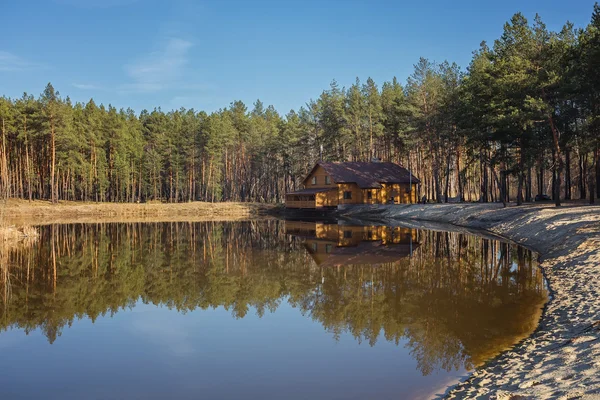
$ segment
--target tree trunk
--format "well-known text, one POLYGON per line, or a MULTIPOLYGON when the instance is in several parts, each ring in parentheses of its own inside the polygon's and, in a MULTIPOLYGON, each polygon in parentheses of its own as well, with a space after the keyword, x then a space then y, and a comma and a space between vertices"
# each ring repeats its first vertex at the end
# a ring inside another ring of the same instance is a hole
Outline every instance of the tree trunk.
POLYGON ((579 153, 579 160, 578 164, 579 170, 579 177, 578 181, 579 185, 580 199, 584 199, 587 197, 586 182, 586 174, 587 170, 586 165, 587 164, 583 153, 580 148, 579 153))
POLYGON ((529 203, 532 202, 532 170, 531 165, 529 168, 528 166, 527 176, 527 180, 526 197, 525 201, 529 203))
POLYGON ((158 196, 157 181, 158 180, 156 170, 156 166, 154 161, 153 166, 153 200, 156 200, 158 196))
POLYGON ((447 156, 446 171, 446 179, 444 193, 444 202, 448 204, 449 196, 450 176, 450 172, 451 170, 450 165, 451 161, 451 157, 450 152, 447 156))
POLYGON ((6 143, 6 131, 5 120, 3 117, 2 122, 2 144, 0 158, 0 165, 1 173, 0 175, 1 183, 0 187, 1 191, 0 196, 0 200, 7 200, 9 196, 9 186, 10 186, 8 169, 6 143))
POLYGON ((571 165, 570 149, 566 147, 565 152, 565 167, 566 165, 565 174, 565 200, 571 200, 572 196, 571 189, 571 168, 570 163, 571 165))
POLYGON ((507 187, 506 170, 501 170, 500 173, 500 196, 504 207, 508 206, 507 205, 506 197, 507 187))
POLYGON ((600 199, 600 146, 598 146, 595 151, 595 158, 594 162, 595 166, 595 181, 596 197, 600 199))
POLYGON ((545 172, 543 160, 544 154, 543 156, 543 152, 538 163, 538 192, 537 194, 541 196, 544 192, 545 180, 545 172))
POLYGON ((509 178, 510 176, 508 172, 506 172, 504 177, 505 183, 505 187, 506 203, 510 203, 510 180, 509 178))
POLYGON ((28 198, 30 203, 32 200, 32 196, 31 167, 29 151, 28 139, 27 134, 27 118, 25 114, 24 119, 24 140, 26 156, 26 177, 28 192, 28 198))
MULTIPOLYGON (((552 200, 556 199, 557 192, 556 188, 557 184, 556 164, 554 163, 553 162, 552 171, 552 182, 551 184, 552 200)), ((556 160, 555 154, 555 150, 553 148, 552 154, 553 160, 556 160)))
POLYGON ((138 184, 138 196, 137 201, 140 202, 141 202, 142 198, 142 162, 140 158, 140 166, 138 184))
POLYGON ((507 167, 505 157, 506 159, 506 147, 503 143, 501 146, 501 154, 502 160, 500 164, 500 196, 504 207, 508 206, 507 205, 507 197, 508 197, 507 193, 508 189, 507 184, 507 167))
POLYGON ((459 200, 461 202, 465 201, 464 190, 461 174, 460 163, 461 152, 460 151, 460 146, 457 146, 456 153, 456 157, 457 179, 457 184, 459 200))
POLYGON ((486 161, 484 158, 484 151, 481 152, 480 160, 480 164, 482 171, 481 197, 481 201, 484 203, 488 203, 488 182, 489 178, 488 175, 488 171, 486 163, 486 161))
MULTIPOLYGON (((374 151, 373 142, 373 129, 372 114, 373 113, 369 112, 369 116, 370 136, 370 140, 369 144, 370 148, 370 155, 371 159, 373 159, 375 155, 374 151)), ((369 161, 371 160, 366 160, 369 161)))
POLYGON ((433 174, 435 190, 436 203, 442 203, 442 194, 440 178, 440 169, 439 150, 434 153, 434 163, 433 170, 434 168, 433 174))
POLYGON ((554 186, 555 204, 557 207, 561 206, 560 193, 560 186, 561 174, 564 166, 561 153, 561 149, 559 141, 559 132, 555 126, 553 116, 549 113, 548 119, 551 129, 553 136, 554 149, 553 154, 553 160, 554 181, 553 179, 554 186))
POLYGON ((523 198, 524 174, 524 157, 523 152, 521 147, 519 158, 518 184, 517 195, 517 205, 520 205, 519 206, 523 204, 523 198))
POLYGON ((592 165, 590 165, 588 172, 588 181, 589 193, 590 197, 589 201, 590 205, 595 203, 596 191, 597 187, 596 187, 598 175, 598 160, 594 156, 592 160, 592 165), (595 163, 596 171, 596 180, 594 177, 594 165, 595 163))
POLYGON ((51 199, 53 204, 57 203, 56 190, 57 192, 57 184, 55 184, 55 176, 56 154, 55 135, 55 131, 54 120, 53 115, 50 115, 51 135, 51 175, 50 179, 51 189, 51 199))

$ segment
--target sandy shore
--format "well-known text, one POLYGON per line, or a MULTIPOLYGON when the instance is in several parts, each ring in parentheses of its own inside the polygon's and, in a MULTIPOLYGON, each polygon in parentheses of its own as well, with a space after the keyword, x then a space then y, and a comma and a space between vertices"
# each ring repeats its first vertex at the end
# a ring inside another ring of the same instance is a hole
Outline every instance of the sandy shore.
POLYGON ((447 398, 454 399, 472 398, 493 399, 551 399, 600 398, 600 206, 569 206, 558 208, 533 205, 503 208, 495 204, 447 204, 445 205, 367 206, 345 211, 344 215, 355 218, 383 221, 402 220, 416 220, 446 223, 472 229, 483 229, 521 244, 539 253, 552 295, 538 327, 533 335, 472 373, 470 377, 447 392, 447 398))
POLYGON ((159 221, 170 222, 183 221, 187 222, 213 220, 236 220, 245 219, 268 215, 277 211, 276 207, 270 204, 225 202, 221 203, 194 202, 186 203, 104 203, 82 202, 61 202, 54 205, 47 201, 35 201, 31 202, 11 199, 0 207, 0 214, 5 225, 37 225, 55 223, 90 223, 113 222, 155 222, 159 221))

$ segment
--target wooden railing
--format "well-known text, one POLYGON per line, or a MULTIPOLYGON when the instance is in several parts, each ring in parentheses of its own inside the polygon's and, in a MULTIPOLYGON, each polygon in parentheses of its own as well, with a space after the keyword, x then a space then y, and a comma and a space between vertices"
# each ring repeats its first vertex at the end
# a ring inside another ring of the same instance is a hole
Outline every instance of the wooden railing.
POLYGON ((315 200, 307 201, 292 201, 286 200, 285 205, 288 208, 312 208, 312 209, 316 208, 316 202, 315 200))

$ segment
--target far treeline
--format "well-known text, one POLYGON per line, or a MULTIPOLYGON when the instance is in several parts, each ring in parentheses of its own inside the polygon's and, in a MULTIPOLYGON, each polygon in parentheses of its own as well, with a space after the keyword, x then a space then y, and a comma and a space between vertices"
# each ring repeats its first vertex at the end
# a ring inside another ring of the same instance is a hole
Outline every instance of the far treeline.
POLYGON ((434 201, 531 201, 535 194, 551 194, 558 206, 562 199, 588 199, 592 204, 600 192, 600 6, 595 5, 590 25, 581 30, 568 23, 558 32, 550 32, 537 15, 532 24, 520 13, 514 15, 492 47, 483 42, 465 72, 455 64, 420 59, 404 87, 396 78, 378 87, 372 78, 343 89, 334 80, 329 89, 300 109, 284 116, 257 100, 251 111, 240 100, 212 114, 184 109, 167 112, 157 109, 140 113, 98 105, 93 101, 72 104, 49 84, 38 99, 25 93, 21 99, 0 98, 1 133, 0 186, 4 198, 125 202, 150 201, 253 201, 282 202, 284 192, 298 188, 303 177, 316 161, 367 161, 375 157, 404 164, 423 180, 419 193, 434 201))

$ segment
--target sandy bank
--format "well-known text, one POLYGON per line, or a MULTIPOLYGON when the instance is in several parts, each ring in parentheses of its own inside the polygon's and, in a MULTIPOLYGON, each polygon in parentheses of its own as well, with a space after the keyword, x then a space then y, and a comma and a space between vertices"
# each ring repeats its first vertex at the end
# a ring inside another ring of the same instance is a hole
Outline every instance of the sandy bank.
POLYGON ((348 217, 383 221, 410 219, 447 223, 473 229, 483 229, 507 238, 538 252, 553 295, 541 320, 538 330, 530 337, 476 371, 465 381, 459 384, 448 393, 448 398, 547 399, 597 398, 600 392, 600 206, 579 206, 556 208, 549 206, 527 206, 503 208, 495 204, 447 204, 443 205, 366 206, 343 212, 348 217))
POLYGON ((81 202, 61 202, 55 205, 47 201, 34 201, 10 200, 1 208, 5 224, 22 225, 35 225, 55 223, 85 223, 118 222, 197 221, 210 220, 238 220, 267 215, 275 211, 276 207, 270 204, 225 202, 221 203, 194 202, 186 203, 103 203, 81 202))

